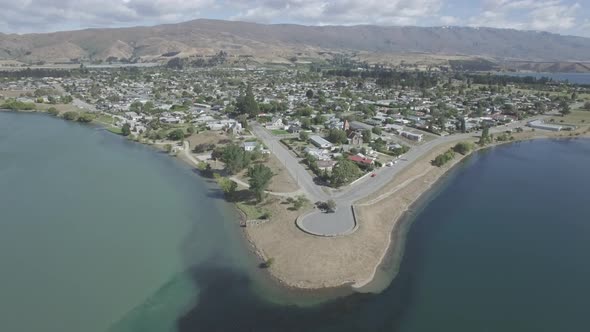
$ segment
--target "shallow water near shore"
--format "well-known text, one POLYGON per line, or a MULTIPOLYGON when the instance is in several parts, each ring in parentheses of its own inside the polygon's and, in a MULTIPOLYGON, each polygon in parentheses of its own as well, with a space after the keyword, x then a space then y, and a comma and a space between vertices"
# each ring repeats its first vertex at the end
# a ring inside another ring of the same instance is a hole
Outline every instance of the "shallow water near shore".
MULTIPOLYGON (((236 225, 237 216, 214 187, 183 164, 163 154, 95 128, 53 119, 45 115, 0 113, 0 294, 0 331, 435 331, 530 331, 583 330, 587 327, 586 300, 589 296, 590 210, 588 199, 590 184, 590 140, 544 140, 516 143, 479 152, 460 164, 414 207, 409 219, 403 258, 396 279, 379 294, 354 294, 313 304, 340 293, 303 294, 279 288, 261 271, 236 225)), ((388 285, 395 264, 388 264, 381 276, 388 285)))

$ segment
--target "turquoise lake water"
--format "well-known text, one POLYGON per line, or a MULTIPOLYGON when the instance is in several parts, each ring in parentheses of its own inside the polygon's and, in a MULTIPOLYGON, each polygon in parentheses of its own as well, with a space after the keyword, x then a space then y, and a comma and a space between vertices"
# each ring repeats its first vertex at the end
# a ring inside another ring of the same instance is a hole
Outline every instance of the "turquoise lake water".
POLYGON ((413 211, 402 264, 392 284, 380 294, 354 294, 315 305, 289 305, 293 298, 271 284, 257 266, 236 225, 237 217, 212 185, 177 160, 94 127, 57 120, 44 115, 0 113, 0 331, 413 331, 585 331, 589 325, 586 300, 590 297, 590 174, 590 140, 541 140, 511 144, 477 153, 452 171, 413 211))

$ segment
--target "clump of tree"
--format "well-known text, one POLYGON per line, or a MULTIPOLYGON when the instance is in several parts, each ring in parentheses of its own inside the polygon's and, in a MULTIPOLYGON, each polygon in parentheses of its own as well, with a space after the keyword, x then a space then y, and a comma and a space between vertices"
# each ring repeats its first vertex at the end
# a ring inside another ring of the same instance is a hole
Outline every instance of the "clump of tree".
POLYGON ((244 150, 239 146, 235 144, 229 144, 219 150, 217 150, 212 153, 212 157, 217 160, 218 156, 225 164, 225 169, 231 174, 235 174, 249 166, 251 162, 251 154, 244 150))
POLYGON ((491 137, 489 131, 489 127, 487 126, 485 126, 482 131, 478 144, 482 146, 484 145, 492 142, 491 137))
POLYGON ((287 203, 294 205, 289 209, 294 210, 298 210, 302 208, 305 204, 309 202, 309 201, 305 196, 301 195, 300 195, 295 198, 291 197, 287 198, 287 203))
POLYGON ((176 129, 167 134, 168 139, 175 141, 182 140, 185 136, 184 131, 180 129, 176 129))
POLYGON ((78 122, 87 123, 89 123, 93 121, 95 117, 92 114, 88 113, 83 113, 79 115, 77 119, 78 122))
POLYGON ((335 144, 346 144, 348 141, 346 133, 344 130, 333 128, 334 129, 330 129, 327 138, 327 140, 335 144))
POLYGON ((347 184, 358 178, 362 173, 360 169, 357 164, 349 160, 345 159, 340 161, 333 167, 330 179, 332 186, 337 187, 347 184))
POLYGON ((264 197, 264 192, 270 183, 270 181, 274 175, 269 167, 262 164, 256 164, 249 168, 248 173, 250 189, 254 194, 257 202, 261 202, 264 197))
POLYGON ((127 123, 123 124, 123 125, 121 129, 121 134, 124 136, 129 136, 131 133, 131 129, 130 124, 127 123))
POLYGON ((468 142, 459 142, 453 147, 453 151, 454 151, 463 155, 465 155, 469 153, 473 148, 474 147, 472 143, 468 142))
POLYGON ((440 167, 452 160, 453 160, 455 156, 455 153, 452 148, 444 153, 439 155, 432 161, 432 165, 439 167, 440 167))
POLYGON ((299 139, 304 142, 307 142, 309 138, 309 133, 305 131, 300 131, 299 135, 299 139))
POLYGON ((251 85, 247 85, 245 92, 237 99, 236 109, 239 114, 246 114, 251 117, 255 116, 260 112, 259 106, 257 102, 253 93, 251 85))
POLYGON ((0 109, 21 110, 33 110, 37 109, 35 103, 18 101, 15 99, 10 99, 8 100, 2 104, 0 104, 0 109))
POLYGON ((585 102, 583 106, 583 110, 590 111, 590 101, 586 101, 588 102, 585 102))
POLYGON ((559 113, 563 116, 565 116, 571 113, 571 111, 570 106, 568 102, 564 100, 562 100, 559 104, 559 113))
POLYGON ((226 177, 223 177, 217 174, 214 175, 214 176, 219 186, 222 190, 227 198, 231 200, 234 198, 236 190, 238 186, 238 184, 234 181, 226 177))
POLYGON ((59 115, 59 111, 54 107, 50 107, 47 111, 47 113, 53 116, 57 116, 59 115))
POLYGON ((68 111, 63 114, 63 118, 66 120, 71 121, 76 121, 79 117, 79 113, 74 111, 68 111))

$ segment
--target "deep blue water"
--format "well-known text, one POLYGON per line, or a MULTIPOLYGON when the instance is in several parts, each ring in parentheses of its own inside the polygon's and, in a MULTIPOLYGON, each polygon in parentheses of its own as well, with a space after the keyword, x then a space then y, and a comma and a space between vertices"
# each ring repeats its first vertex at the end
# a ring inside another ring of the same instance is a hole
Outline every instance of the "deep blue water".
POLYGON ((114 331, 410 331, 506 331, 587 331, 590 321, 587 310, 590 293, 590 139, 523 141, 478 152, 454 169, 407 219, 414 221, 407 235, 406 248, 397 278, 380 294, 355 294, 312 306, 281 305, 268 300, 250 254, 239 238, 236 225, 218 193, 190 170, 170 158, 97 129, 52 119, 46 116, 0 113, 0 240, 1 255, 0 328, 7 331, 96 331, 108 325, 114 331))
POLYGON ((388 288, 380 294, 356 294, 312 308, 301 308, 269 305, 240 285, 248 282, 238 275, 224 271, 195 271, 195 277, 205 290, 199 303, 179 321, 179 331, 408 331, 505 331, 583 331, 589 327, 587 303, 590 293, 590 207, 590 140, 541 140, 498 147, 478 153, 457 168, 418 209, 407 239, 407 246, 399 274, 388 288))

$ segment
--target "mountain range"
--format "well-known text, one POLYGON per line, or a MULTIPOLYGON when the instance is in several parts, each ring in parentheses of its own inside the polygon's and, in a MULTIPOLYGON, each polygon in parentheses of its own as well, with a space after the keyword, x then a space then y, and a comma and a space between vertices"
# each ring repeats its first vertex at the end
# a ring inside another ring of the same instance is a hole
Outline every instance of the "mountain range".
POLYGON ((483 59, 494 63, 536 70, 553 67, 557 69, 566 67, 573 71, 590 71, 590 38, 567 36, 544 32, 489 28, 453 27, 376 26, 370 25, 344 26, 309 26, 289 24, 264 24, 219 20, 199 19, 187 22, 146 27, 91 29, 45 33, 23 34, 0 34, 0 60, 10 60, 26 63, 45 62, 56 63, 77 60, 95 61, 100 60, 164 61, 171 56, 179 57, 206 56, 215 54, 222 50, 232 56, 259 62, 288 62, 330 58, 338 54, 346 54, 363 61, 389 63, 404 61, 447 61, 455 59, 483 59))

